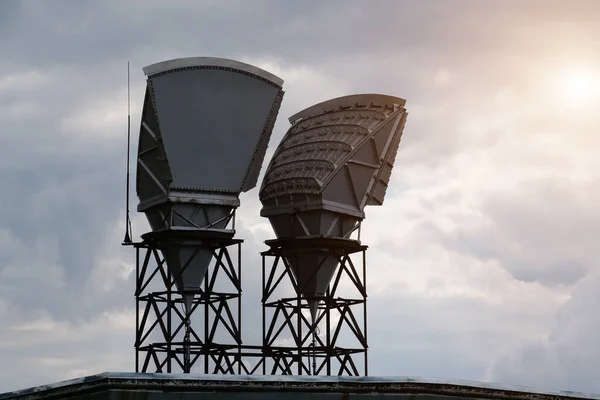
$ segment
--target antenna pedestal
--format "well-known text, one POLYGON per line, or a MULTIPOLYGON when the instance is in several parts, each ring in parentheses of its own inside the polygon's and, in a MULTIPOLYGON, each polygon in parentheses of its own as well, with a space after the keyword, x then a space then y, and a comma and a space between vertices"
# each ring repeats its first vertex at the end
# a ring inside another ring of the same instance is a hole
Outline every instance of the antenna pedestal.
POLYGON ((186 235, 185 244, 204 253, 209 252, 212 258, 199 287, 193 289, 178 287, 177 276, 169 270, 164 255, 166 246, 173 245, 173 233, 152 232, 143 235, 143 242, 133 244, 136 250, 136 338, 135 342, 136 356, 136 372, 156 372, 160 373, 189 372, 232 374, 239 373, 239 365, 234 365, 241 341, 240 324, 241 318, 241 241, 225 236, 186 235))
POLYGON ((366 376, 368 372, 367 355, 366 262, 366 247, 355 240, 348 239, 315 237, 311 238, 280 239, 265 241, 270 249, 262 253, 263 268, 262 291, 263 333, 263 374, 304 375, 331 375, 366 376), (293 264, 295 256, 307 258, 308 254, 335 260, 337 265, 324 295, 312 296, 303 295, 293 264), (316 313, 311 309, 316 306, 316 313))

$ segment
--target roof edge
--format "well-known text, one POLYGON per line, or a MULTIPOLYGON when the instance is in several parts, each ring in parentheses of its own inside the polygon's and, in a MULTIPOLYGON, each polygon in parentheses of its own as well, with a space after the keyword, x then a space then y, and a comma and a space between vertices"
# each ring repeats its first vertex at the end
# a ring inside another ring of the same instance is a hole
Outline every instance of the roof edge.
POLYGON ((267 71, 255 66, 234 60, 215 57, 187 57, 168 60, 149 65, 143 68, 143 71, 146 76, 150 76, 171 70, 181 68, 202 66, 231 68, 256 75, 271 82, 276 85, 282 87, 284 80, 267 71))
POLYGON ((379 377, 311 376, 249 376, 149 373, 105 372, 96 375, 0 394, 0 399, 33 398, 42 398, 46 395, 50 395, 54 398, 62 393, 76 394, 80 392, 91 392, 103 387, 112 388, 157 390, 168 386, 170 390, 179 388, 189 391, 224 390, 278 390, 299 391, 329 392, 350 391, 354 393, 364 392, 430 394, 460 398, 473 398, 513 400, 559 400, 582 399, 599 400, 600 395, 573 391, 537 390, 528 387, 458 380, 434 379, 415 377, 379 377))
POLYGON ((347 105, 348 103, 367 104, 374 102, 384 102, 386 103, 391 102, 403 107, 406 103, 406 100, 402 98, 394 96, 382 94, 367 94, 356 94, 339 97, 324 101, 307 108, 289 117, 289 122, 293 123, 299 119, 303 119, 324 113, 328 111, 332 111, 337 108, 343 105, 347 105))

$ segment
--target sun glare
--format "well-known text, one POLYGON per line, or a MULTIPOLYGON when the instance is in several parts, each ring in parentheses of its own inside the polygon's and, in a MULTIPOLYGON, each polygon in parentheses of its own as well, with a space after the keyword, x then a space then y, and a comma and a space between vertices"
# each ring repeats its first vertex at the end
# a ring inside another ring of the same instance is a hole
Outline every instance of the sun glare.
POLYGON ((570 69, 563 73, 559 83, 562 94, 570 103, 579 104, 594 100, 598 96, 600 91, 598 75, 593 73, 593 71, 582 69, 570 69))

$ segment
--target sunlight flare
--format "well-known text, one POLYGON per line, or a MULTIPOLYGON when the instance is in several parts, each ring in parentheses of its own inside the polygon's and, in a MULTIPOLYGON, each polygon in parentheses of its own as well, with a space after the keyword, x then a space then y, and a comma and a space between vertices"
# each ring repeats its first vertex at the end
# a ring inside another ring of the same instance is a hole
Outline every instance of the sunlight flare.
POLYGON ((577 105, 581 105, 587 102, 594 101, 599 97, 600 89, 600 80, 597 72, 586 68, 571 68, 562 72, 558 82, 561 94, 570 104, 577 105))

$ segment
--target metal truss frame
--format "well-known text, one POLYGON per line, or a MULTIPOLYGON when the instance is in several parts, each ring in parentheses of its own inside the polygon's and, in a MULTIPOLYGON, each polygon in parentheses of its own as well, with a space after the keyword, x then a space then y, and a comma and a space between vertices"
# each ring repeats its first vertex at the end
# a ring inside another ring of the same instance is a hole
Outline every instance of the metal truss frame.
POLYGON ((155 227, 155 231, 171 229, 173 227, 179 227, 183 226, 200 230, 208 230, 213 229, 216 231, 231 232, 235 231, 236 212, 236 208, 232 208, 227 215, 213 221, 210 220, 210 216, 207 210, 207 204, 190 202, 172 203, 174 202, 165 202, 164 204, 156 208, 157 211, 161 219, 161 226, 155 227), (177 207, 183 205, 189 205, 195 207, 193 215, 195 215, 190 219, 183 215, 177 208, 177 207), (194 217, 201 214, 205 217, 207 224, 203 226, 198 225, 196 220, 194 222, 194 217), (224 223, 224 225, 230 227, 229 229, 215 229, 214 226, 220 223, 224 223), (175 224, 174 220, 175 216, 179 218, 183 224, 175 224))
MULTIPOLYGON (((241 373, 240 353, 241 337, 241 244, 244 240, 234 239, 210 239, 198 240, 198 248, 208 248, 212 250, 214 261, 207 271, 201 288, 191 291, 178 290, 175 284, 177 277, 170 274, 159 245, 150 233, 143 236, 143 242, 132 243, 136 250, 136 337, 135 341, 136 361, 136 372, 162 372, 171 373, 178 369, 187 374, 198 361, 202 360, 204 373, 230 374, 241 373), (192 326, 194 312, 202 308, 204 314, 196 312, 195 315, 202 316, 202 332, 198 332, 192 326), (186 316, 183 295, 194 294, 192 306, 186 316), (227 292, 219 292, 215 290, 215 283, 218 279, 232 289, 227 292), (229 332, 224 343, 214 340, 218 330, 229 332), (161 286, 161 291, 151 291, 148 286, 153 283, 161 286), (231 247, 236 247, 236 261, 231 255, 231 247)), ((182 272, 191 262, 195 254, 192 254, 183 268, 182 272)))
POLYGON ((261 363, 263 374, 304 375, 344 375, 355 376, 368 374, 368 368, 366 266, 366 246, 352 240, 315 238, 297 245, 280 240, 267 241, 270 249, 262 253, 262 323, 263 327, 262 352, 263 359, 261 363), (313 326, 308 313, 308 298, 299 294, 298 283, 286 258, 303 251, 315 251, 310 249, 318 248, 329 256, 338 258, 339 263, 333 278, 324 297, 320 298, 319 314, 313 326), (355 298, 345 298, 337 296, 340 281, 347 277, 358 294, 355 298), (274 299, 274 291, 287 281, 292 283, 296 296, 274 299), (354 347, 345 347, 340 344, 340 333, 345 326, 351 334, 354 347), (351 258, 351 254, 361 254, 362 263, 359 267, 351 258), (293 345, 278 345, 277 343, 286 339, 286 335, 292 337, 293 345), (318 325, 324 323, 325 327, 324 335, 320 335, 318 325), (362 313, 362 323, 359 322, 358 313, 362 313), (361 369, 359 360, 362 355, 363 361, 361 369), (310 241, 310 246, 304 246, 310 241))

